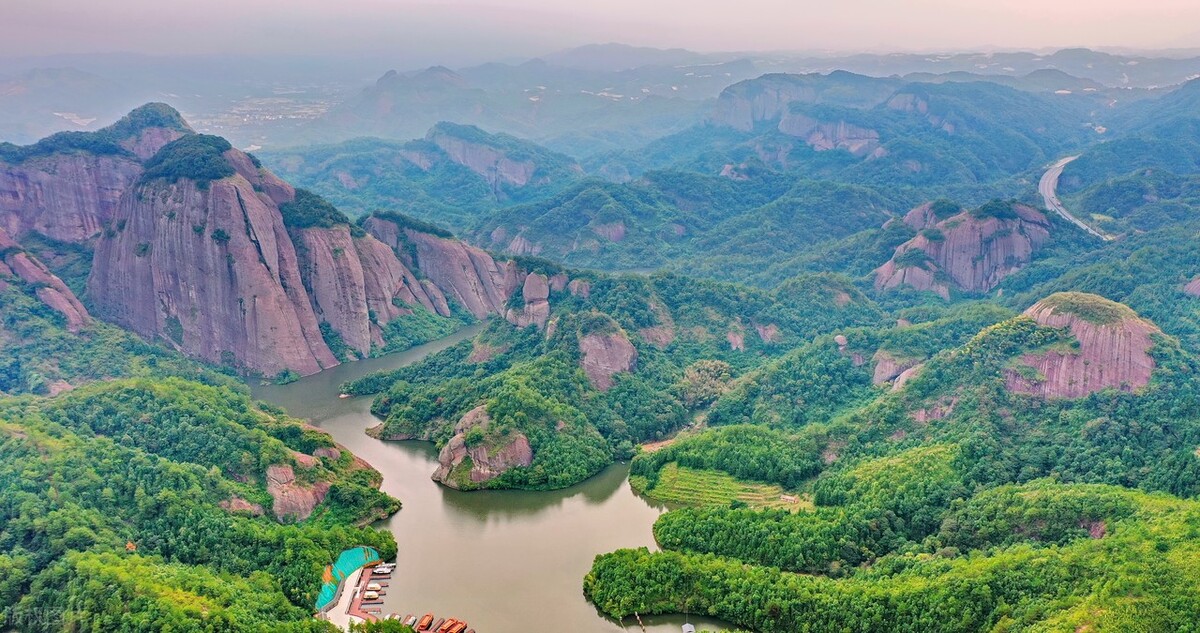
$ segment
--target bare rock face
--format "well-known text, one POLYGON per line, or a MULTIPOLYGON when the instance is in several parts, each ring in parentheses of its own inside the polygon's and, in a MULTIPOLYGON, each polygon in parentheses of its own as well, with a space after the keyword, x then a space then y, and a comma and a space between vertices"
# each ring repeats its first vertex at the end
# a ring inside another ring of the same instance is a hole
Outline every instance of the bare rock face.
POLYGON ((921 234, 899 246, 890 260, 875 271, 875 286, 881 290, 909 286, 918 290, 929 290, 948 298, 952 288, 972 293, 988 292, 1008 275, 1024 266, 1049 237, 1049 222, 1042 213, 1028 206, 1016 204, 1003 216, 985 215, 965 211, 929 226, 933 220, 927 207, 917 207, 905 217, 906 224, 923 227, 921 234))
POLYGON ((1200 297, 1200 277, 1197 277, 1187 284, 1184 289, 1184 292, 1192 296, 1196 297, 1200 297))
POLYGON ((533 161, 512 159, 500 150, 491 146, 473 143, 459 137, 444 133, 434 128, 427 138, 444 151, 455 162, 486 178, 494 188, 502 183, 520 186, 528 184, 537 168, 533 161))
POLYGON ((237 496, 234 496, 229 499, 222 501, 217 505, 223 509, 234 514, 248 514, 254 516, 262 516, 264 511, 261 505, 253 503, 237 496))
POLYGON ((396 304, 395 299, 408 306, 419 306, 442 316, 450 316, 450 310, 439 290, 426 288, 399 259, 391 249, 370 235, 354 237, 348 224, 326 228, 308 228, 299 232, 301 273, 319 321, 327 322, 346 344, 365 358, 374 346, 383 346, 382 327, 394 319, 412 313, 412 309, 396 304))
POLYGON ((781 334, 777 325, 768 323, 770 324, 755 324, 755 328, 761 340, 765 343, 769 344, 778 342, 781 338, 781 334))
POLYGON ((1024 314, 1046 327, 1067 328, 1079 344, 1078 349, 1056 349, 1023 355, 1019 361, 1024 367, 1005 370, 1006 384, 1011 391, 1051 398, 1078 398, 1106 388, 1133 391, 1147 385, 1156 364, 1148 352, 1153 342, 1151 336, 1160 330, 1153 324, 1139 317, 1128 307, 1097 296, 1081 293, 1057 293, 1033 305, 1024 314))
POLYGON ((132 153, 140 159, 144 161, 154 156, 161 148, 183 136, 185 132, 178 129, 159 127, 148 127, 140 130, 134 135, 121 142, 121 146, 132 153))
POLYGON ((588 281, 581 279, 572 280, 566 287, 571 294, 571 295, 576 297, 589 298, 591 286, 588 281))
POLYGON ((916 376, 920 372, 924 365, 923 362, 903 370, 895 379, 891 388, 892 391, 898 391, 902 389, 906 383, 916 376))
POLYGON ((90 315, 72 291, 39 260, 18 247, 20 246, 0 227, 0 285, 0 291, 8 286, 4 278, 19 279, 36 287, 35 295, 42 303, 61 314, 66 319, 68 331, 76 332, 90 322, 90 315))
POLYGON ((266 472, 267 490, 273 500, 272 510, 276 518, 281 521, 289 517, 300 522, 308 518, 316 507, 323 501, 330 487, 329 482, 320 482, 310 485, 305 485, 297 482, 293 468, 285 464, 276 464, 268 467, 266 472))
POLYGON ((326 458, 335 461, 339 459, 342 453, 341 449, 334 447, 321 447, 313 451, 313 456, 319 458, 326 458))
POLYGON ((443 293, 455 299, 474 316, 481 319, 490 314, 504 314, 506 303, 522 280, 514 262, 497 262, 487 252, 456 240, 400 227, 387 219, 371 218, 364 225, 368 232, 401 254, 413 253, 415 261, 403 262, 411 268, 419 268, 426 278, 443 293))
POLYGON ((411 309, 396 305, 395 299, 408 306, 420 306, 432 313, 450 317, 450 311, 441 292, 434 287, 429 289, 417 279, 413 272, 398 259, 393 250, 372 236, 353 237, 353 248, 363 271, 363 290, 368 316, 373 313, 376 320, 369 324, 372 342, 382 346, 381 327, 396 318, 413 313, 411 309))
POLYGON ((872 359, 875 363, 872 383, 877 386, 896 380, 907 370, 917 365, 920 361, 912 359, 899 359, 884 350, 877 350, 872 359))
POLYGON ((530 325, 536 325, 539 330, 544 329, 550 314, 550 305, 548 301, 550 286, 547 276, 537 273, 531 273, 526 276, 523 286, 523 292, 524 306, 520 309, 509 308, 505 316, 506 320, 519 327, 526 327, 530 325))
POLYGON ((613 376, 618 373, 632 372, 636 366, 637 351, 623 331, 605 334, 595 333, 584 336, 579 339, 579 345, 582 357, 580 363, 592 386, 601 391, 606 391, 614 385, 613 376))
POLYGON ((160 180, 135 187, 124 197, 114 220, 114 230, 97 241, 88 290, 98 316, 148 337, 160 337, 185 353, 215 363, 232 365, 270 376, 289 369, 305 375, 339 364, 323 340, 298 268, 297 256, 276 204, 265 194, 259 195, 244 177, 237 175, 211 183, 205 191, 186 179, 172 184, 160 180))
POLYGON ((81 244, 95 238, 114 217, 122 195, 142 173, 141 164, 131 158, 118 156, 99 156, 77 153, 33 158, 14 166, 0 162, 0 226, 18 241, 29 233, 37 233, 58 241, 81 244))
POLYGON ((838 149, 845 150, 858 157, 870 156, 877 152, 883 152, 878 131, 861 127, 842 121, 821 121, 803 114, 790 112, 783 115, 778 126, 779 131, 785 134, 803 139, 810 147, 817 151, 826 151, 838 149))
POLYGON ((300 271, 318 320, 329 323, 331 328, 338 333, 345 344, 363 356, 369 354, 372 343, 364 271, 348 226, 341 225, 329 228, 309 228, 299 232, 301 260, 300 271))
POLYGON ((532 463, 533 453, 527 437, 518 431, 512 431, 500 440, 493 438, 473 447, 466 447, 465 433, 475 427, 486 430, 490 421, 485 406, 481 405, 465 414, 455 427, 455 434, 439 453, 439 467, 432 476, 434 480, 453 488, 460 488, 469 481, 468 487, 484 483, 515 467, 527 467, 532 463), (465 475, 460 468, 469 456, 471 469, 465 475))

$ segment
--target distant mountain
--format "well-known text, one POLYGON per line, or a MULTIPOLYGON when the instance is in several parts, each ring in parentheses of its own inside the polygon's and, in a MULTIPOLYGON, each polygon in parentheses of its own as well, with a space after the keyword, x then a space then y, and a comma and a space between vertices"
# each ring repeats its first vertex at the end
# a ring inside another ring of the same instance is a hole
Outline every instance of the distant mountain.
POLYGON ((361 216, 375 210, 388 210, 414 214, 457 230, 467 227, 481 214, 500 205, 517 203, 552 194, 582 176, 581 167, 569 157, 505 134, 489 134, 476 127, 441 122, 433 126, 423 139, 405 142, 361 138, 333 145, 261 153, 262 158, 290 180, 320 193, 353 216, 361 216))
POLYGON ((1034 92, 1053 92, 1061 94, 1076 93, 1108 92, 1108 87, 1101 83, 1087 78, 1073 76, 1057 69, 1041 69, 1022 76, 990 75, 959 71, 940 74, 928 73, 911 73, 903 77, 907 81, 928 83, 971 82, 986 81, 1022 90, 1034 92))
POLYGON ((987 183, 1018 174, 1096 138, 1092 100, 1032 93, 988 82, 911 83, 837 72, 826 75, 768 75, 733 85, 722 93, 707 123, 653 142, 640 151, 606 156, 603 162, 589 161, 593 170, 635 175, 649 169, 685 169, 741 179, 761 168, 812 177, 886 186, 904 185, 943 186, 953 183, 987 183))
POLYGON ((861 54, 820 58, 800 56, 779 61, 780 69, 795 72, 828 72, 839 69, 874 76, 907 75, 913 73, 945 74, 950 73, 969 73, 990 76, 1022 77, 1039 70, 1057 70, 1076 77, 1085 77, 1110 87, 1133 88, 1146 88, 1176 85, 1200 75, 1200 57, 1185 57, 1116 55, 1084 48, 1061 49, 1051 54, 1028 52, 976 52, 933 54, 861 54))

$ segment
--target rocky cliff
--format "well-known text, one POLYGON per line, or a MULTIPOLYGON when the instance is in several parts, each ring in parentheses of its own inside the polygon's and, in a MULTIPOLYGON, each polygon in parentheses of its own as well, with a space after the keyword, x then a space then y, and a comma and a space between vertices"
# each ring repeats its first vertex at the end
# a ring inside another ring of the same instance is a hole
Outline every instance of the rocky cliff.
POLYGON ((94 238, 114 217, 120 199, 142 172, 141 161, 155 153, 165 145, 190 131, 177 112, 162 104, 149 104, 135 110, 118 122, 97 132, 77 135, 56 135, 30 146, 18 148, 13 152, 0 152, 0 225, 18 242, 30 233, 37 233, 57 241, 83 244, 94 238))
POLYGON ((845 150, 858 157, 878 158, 886 155, 886 150, 880 146, 880 135, 878 131, 843 121, 829 121, 819 120, 798 112, 788 112, 783 115, 778 126, 779 131, 787 135, 800 138, 813 149, 817 151, 826 151, 838 149, 845 150))
POLYGON ((974 210, 936 213, 933 203, 912 209, 903 220, 920 234, 896 248, 893 258, 875 271, 875 288, 882 290, 906 286, 919 290, 928 290, 948 298, 952 289, 970 293, 981 293, 989 291, 1008 275, 1026 265, 1035 253, 1049 238, 1050 223, 1041 212, 1026 205, 994 202, 974 210))
POLYGON ((534 457, 528 438, 519 431, 510 431, 506 434, 489 435, 489 420, 485 406, 480 406, 466 413, 455 426, 453 435, 439 454, 439 466, 431 478, 453 488, 474 488, 502 474, 511 468, 530 466, 534 457), (466 433, 477 428, 481 433, 479 443, 472 446, 467 445, 466 433))
POLYGON ((311 484, 303 484, 297 480, 292 465, 276 464, 268 467, 266 473, 267 490, 273 499, 272 509, 276 518, 281 521, 289 518, 295 521, 302 521, 308 518, 316 507, 324 500, 331 486, 328 481, 321 481, 311 484))
POLYGON ((1200 277, 1196 277, 1184 287, 1184 292, 1194 297, 1200 297, 1200 277))
POLYGON ((789 113, 789 106, 794 103, 813 104, 827 104, 866 108, 883 103, 899 84, 891 80, 865 77, 841 71, 825 75, 817 74, 796 75, 790 74, 769 74, 734 84, 725 89, 719 97, 710 118, 710 123, 749 132, 763 123, 775 123, 789 113))
POLYGON ((275 202, 238 173, 203 187, 190 180, 155 180, 137 185, 124 196, 110 229, 97 241, 88 291, 97 315, 150 338, 162 338, 185 353, 214 363, 227 364, 270 376, 289 369, 307 375, 338 363, 323 339, 299 270, 297 254, 275 202))
POLYGON ((1148 352, 1159 329, 1151 323, 1139 317, 1129 307, 1094 295, 1070 292, 1052 295, 1030 307, 1024 314, 1044 326, 1067 329, 1078 345, 1035 351, 1023 355, 1015 366, 1005 371, 1006 385, 1011 391, 1051 398, 1078 398, 1106 388, 1132 391, 1147 385, 1156 364, 1148 352))
POLYGON ((498 262, 487 252, 454 239, 403 226, 398 221, 384 217, 371 217, 363 224, 367 231, 400 254, 407 266, 421 271, 424 276, 446 296, 453 299, 478 319, 491 314, 504 314, 508 300, 516 289, 524 282, 524 278, 513 261, 498 262))

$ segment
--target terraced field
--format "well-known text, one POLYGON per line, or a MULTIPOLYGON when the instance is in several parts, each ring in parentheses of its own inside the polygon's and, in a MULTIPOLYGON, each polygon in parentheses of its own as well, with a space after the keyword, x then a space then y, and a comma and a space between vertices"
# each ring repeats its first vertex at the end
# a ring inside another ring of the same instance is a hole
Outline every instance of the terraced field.
POLYGON ((736 500, 755 508, 785 508, 795 511, 812 509, 811 499, 806 495, 787 491, 777 485, 743 481, 722 472, 687 468, 672 463, 662 467, 658 484, 651 490, 646 490, 647 481, 644 477, 630 476, 630 484, 636 492, 652 500, 664 503, 695 506, 714 505, 727 505, 736 500), (794 498, 795 502, 783 499, 784 494, 794 498))

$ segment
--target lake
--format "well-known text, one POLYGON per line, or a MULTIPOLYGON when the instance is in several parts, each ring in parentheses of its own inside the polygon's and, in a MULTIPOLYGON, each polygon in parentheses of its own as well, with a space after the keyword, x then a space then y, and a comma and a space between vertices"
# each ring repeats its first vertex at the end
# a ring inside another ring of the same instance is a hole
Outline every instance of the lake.
MULTIPOLYGON (((384 612, 421 615, 428 612, 465 620, 479 633, 523 633, 552 630, 599 633, 640 630, 636 622, 616 623, 602 617, 582 595, 582 581, 596 555, 624 547, 655 547, 650 527, 665 508, 651 504, 634 494, 627 483, 628 465, 613 465, 583 483, 564 490, 543 492, 509 491, 460 492, 440 486, 429 478, 437 466, 436 451, 430 442, 384 442, 365 435, 364 430, 380 422, 370 411, 371 397, 338 399, 340 384, 373 372, 401 367, 477 334, 484 326, 476 325, 434 342, 381 358, 349 363, 287 385, 252 385, 254 397, 285 407, 293 416, 308 419, 383 473, 382 490, 402 500, 403 510, 375 526, 393 532, 399 545, 398 566, 385 597, 384 612)), ((679 633, 684 616, 644 617, 648 632, 679 633)), ((726 626, 706 618, 689 618, 700 629, 720 630, 726 626)))

